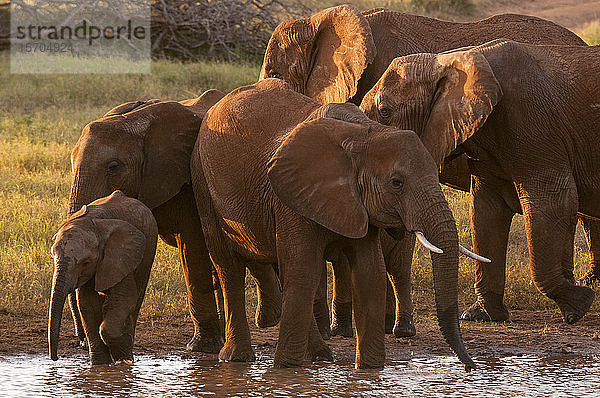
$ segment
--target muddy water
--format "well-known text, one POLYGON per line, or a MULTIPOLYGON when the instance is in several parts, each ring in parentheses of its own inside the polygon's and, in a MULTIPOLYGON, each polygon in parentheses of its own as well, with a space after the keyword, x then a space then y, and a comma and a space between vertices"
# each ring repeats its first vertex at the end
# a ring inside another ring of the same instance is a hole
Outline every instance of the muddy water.
POLYGON ((415 358, 409 361, 390 362, 383 371, 359 371, 351 369, 351 364, 320 364, 301 369, 287 370, 273 370, 269 358, 262 358, 251 364, 218 363, 174 356, 161 357, 137 356, 134 364, 91 367, 83 355, 51 361, 45 356, 31 355, 9 357, 0 357, 0 397, 55 397, 60 396, 103 397, 123 396, 146 397, 169 397, 210 395, 219 397, 224 396, 357 396, 367 395, 382 396, 455 396, 465 397, 482 396, 491 397, 553 396, 600 397, 600 357, 565 356, 557 357, 516 356, 497 358, 478 358, 479 370, 466 374, 454 357, 415 358))

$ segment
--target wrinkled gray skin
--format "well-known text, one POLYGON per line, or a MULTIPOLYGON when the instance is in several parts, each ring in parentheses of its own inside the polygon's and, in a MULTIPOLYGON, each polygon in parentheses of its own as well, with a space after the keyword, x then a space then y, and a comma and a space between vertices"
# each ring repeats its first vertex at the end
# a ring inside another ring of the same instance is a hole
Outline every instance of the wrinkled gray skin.
MULTIPOLYGON (((544 44, 586 45, 581 39, 572 32, 552 22, 535 17, 511 14, 497 15, 477 22, 457 23, 382 9, 375 9, 361 12, 350 4, 324 9, 308 18, 283 22, 275 30, 267 47, 259 78, 278 77, 289 83, 293 89, 322 103, 351 101, 360 105, 363 96, 373 87, 395 57, 424 52, 441 52, 465 46, 478 45, 497 38, 505 38, 527 43, 544 44)), ((394 272, 389 274, 396 297, 396 310, 394 326, 394 301, 388 301, 388 314, 385 329, 399 337, 413 336, 415 332, 412 316, 410 277, 414 237, 411 233, 403 243, 384 237, 382 242, 388 268, 394 272)), ((333 335, 351 335, 351 299, 348 288, 348 273, 339 273, 335 277, 332 329, 333 335)), ((468 192, 470 188, 470 172, 464 155, 446 163, 439 178, 442 183, 468 192)), ((600 245, 593 243, 600 242, 600 224, 595 227, 586 219, 584 224, 591 249, 593 266, 600 276, 600 255, 600 245)), ((326 287, 323 282, 320 289, 322 293, 315 303, 315 314, 321 314, 320 327, 327 335, 327 320, 326 287)), ((499 313, 492 315, 492 320, 502 320, 507 318, 499 313)))
MULTIPOLYGON (((194 327, 194 336, 187 345, 188 350, 215 353, 221 349, 224 340, 222 325, 218 315, 215 297, 220 291, 218 280, 213 284, 212 265, 205 244, 190 181, 189 159, 203 117, 207 110, 225 95, 217 90, 208 90, 197 98, 177 102, 156 100, 129 102, 114 108, 101 118, 90 123, 85 127, 72 153, 72 165, 73 179, 69 204, 69 215, 95 199, 109 194, 116 189, 138 199, 151 209, 157 221, 160 236, 166 243, 179 249, 183 269, 186 282, 190 312, 194 327)), ((281 307, 281 295, 274 270, 263 269, 255 270, 249 265, 258 285, 261 304, 257 309, 257 325, 270 326, 278 323, 281 307)))
POLYGON ((600 46, 544 46, 497 40, 480 46, 438 54, 419 54, 395 59, 375 86, 364 98, 361 107, 368 116, 385 124, 415 130, 439 166, 449 157, 466 153, 473 176, 470 207, 472 237, 474 249, 492 260, 489 264, 478 264, 476 287, 479 300, 461 316, 468 320, 508 319, 508 312, 503 302, 507 240, 513 215, 521 211, 525 220, 532 280, 541 292, 556 302, 566 323, 572 324, 581 319, 593 302, 594 291, 587 287, 574 285, 573 272, 573 243, 577 217, 597 221, 600 217, 600 181, 597 174, 600 169, 600 112, 596 104, 600 104, 600 46))
POLYGON ((362 368, 382 368, 384 360, 385 267, 379 239, 380 228, 409 232, 420 231, 443 250, 443 254, 432 253, 436 306, 440 327, 445 338, 467 369, 475 367, 461 340, 457 314, 458 241, 455 222, 439 186, 437 168, 415 133, 387 127, 370 120, 353 104, 331 104, 323 106, 291 89, 279 79, 266 79, 255 84, 234 90, 211 108, 203 121, 190 164, 196 201, 208 247, 222 282, 226 317, 226 342, 219 355, 221 360, 246 361, 254 359, 246 317, 244 298, 245 263, 255 262, 267 267, 278 261, 283 287, 283 306, 274 365, 278 367, 300 366, 305 358, 332 360, 332 354, 319 333, 313 314, 313 301, 323 270, 324 261, 345 254, 350 270, 356 333, 356 366, 362 368))
POLYGON ((106 364, 115 361, 132 361, 136 321, 141 307, 155 254, 158 234, 158 229, 151 211, 139 201, 128 197, 118 190, 109 196, 96 200, 71 215, 54 237, 54 243, 51 249, 55 264, 50 304, 48 328, 49 354, 54 361, 58 359, 58 344, 63 307, 68 294, 74 294, 77 288, 77 301, 88 343, 90 360, 94 364, 106 364))

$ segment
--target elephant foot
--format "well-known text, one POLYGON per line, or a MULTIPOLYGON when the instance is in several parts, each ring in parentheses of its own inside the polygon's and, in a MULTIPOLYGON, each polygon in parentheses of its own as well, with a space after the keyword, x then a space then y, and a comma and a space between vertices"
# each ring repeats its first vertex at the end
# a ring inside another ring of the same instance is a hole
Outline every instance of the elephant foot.
POLYGON ((133 356, 132 352, 133 344, 133 339, 131 335, 127 334, 123 334, 122 336, 116 337, 107 338, 103 335, 103 339, 105 343, 109 348, 110 354, 114 362, 128 361, 133 362, 133 356))
POLYGON ((329 315, 329 308, 326 301, 317 301, 314 305, 314 314, 318 329, 321 335, 324 340, 328 340, 331 336, 331 331, 329 315))
POLYGON ((112 360, 111 356, 108 351, 104 352, 91 352, 89 355, 91 364, 94 365, 102 365, 111 364, 112 360))
POLYGON ((214 354, 219 353, 224 344, 224 339, 220 328, 216 325, 210 328, 196 327, 195 333, 191 340, 187 343, 186 350, 193 352, 200 352, 214 354))
POLYGON ((393 328, 393 332, 394 336, 399 338, 414 337, 416 334, 416 329, 414 325, 413 318, 412 316, 402 316, 397 319, 395 324, 393 328))
POLYGON ((333 308, 332 313, 333 313, 331 327, 331 336, 353 337, 352 318, 352 302, 344 303, 336 303, 334 300, 332 308, 333 308))
POLYGON ((367 360, 360 357, 356 357, 355 368, 358 369, 382 369, 384 366, 384 358, 378 359, 380 358, 374 358, 367 360))
POLYGON ((578 280, 578 284, 582 286, 593 287, 597 286, 600 282, 600 268, 596 269, 592 267, 588 273, 578 280))
POLYGON ((509 320, 509 314, 508 310, 502 301, 502 298, 499 294, 499 299, 489 300, 478 299, 474 304, 461 314, 460 319, 465 321, 488 322, 503 322, 509 320))
POLYGON ((560 309, 564 320, 568 324, 573 324, 582 318, 589 309, 594 300, 595 292, 590 288, 582 286, 569 286, 566 293, 558 295, 556 298, 553 297, 560 309))
POLYGON ((314 362, 321 361, 328 362, 332 362, 334 361, 333 356, 333 352, 329 346, 325 345, 319 349, 311 353, 311 361, 314 362))
POLYGON ((253 362, 255 359, 255 355, 253 350, 250 345, 240 345, 230 342, 226 342, 222 349, 220 350, 219 355, 219 360, 223 361, 234 362, 253 362))
POLYGON ((259 300, 255 315, 255 322, 257 327, 262 328, 272 327, 277 325, 280 319, 281 315, 281 302, 277 303, 270 303, 269 305, 265 305, 262 300, 259 300))
POLYGON ((385 334, 392 334, 393 332, 395 321, 395 314, 391 314, 387 313, 385 315, 385 334))

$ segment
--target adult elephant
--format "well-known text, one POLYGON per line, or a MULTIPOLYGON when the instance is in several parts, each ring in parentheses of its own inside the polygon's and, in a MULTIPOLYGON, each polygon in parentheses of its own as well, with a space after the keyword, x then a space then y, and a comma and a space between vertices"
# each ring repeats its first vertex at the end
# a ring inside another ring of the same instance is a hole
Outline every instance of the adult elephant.
MULTIPOLYGON (((372 88, 394 58, 414 53, 429 52, 441 52, 456 48, 480 44, 498 38, 505 38, 528 43, 578 45, 586 45, 577 35, 554 23, 535 17, 511 14, 500 15, 472 23, 457 23, 381 9, 360 12, 353 6, 344 5, 323 10, 309 18, 284 22, 276 28, 267 47, 261 71, 260 78, 278 77, 286 81, 296 90, 322 103, 351 101, 359 105, 364 95, 372 88)), ((404 249, 414 247, 414 236, 409 236, 407 242, 382 241, 390 254, 385 260, 394 262, 391 267, 400 270, 403 277, 392 281, 396 299, 396 319, 394 330, 396 336, 410 336, 415 334, 412 316, 412 303, 410 295, 410 267, 413 256, 404 249)), ((332 333, 336 334, 350 329, 351 316, 346 282, 336 283, 334 289, 332 333)), ((470 188, 470 174, 465 156, 460 156, 445 164, 440 177, 441 183, 468 192, 470 188)), ((469 319, 490 320, 483 308, 487 309, 492 320, 507 320, 507 312, 494 310, 479 294, 479 300, 471 307, 469 319)), ((479 260, 477 273, 484 276, 492 266, 496 272, 504 272, 500 265, 487 266, 479 260)), ((598 237, 588 241, 600 243, 600 228, 594 229, 585 222, 586 230, 598 237)), ((594 258, 600 259, 600 245, 597 245, 597 254, 594 258)))
MULTIPOLYGON (((194 325, 194 336, 186 347, 190 350, 217 353, 224 343, 222 328, 217 312, 211 262, 204 241, 190 180, 189 161, 203 116, 212 105, 222 98, 224 94, 217 90, 210 90, 197 98, 178 102, 153 100, 129 102, 112 109, 102 118, 86 125, 73 151, 71 159, 73 175, 72 190, 69 201, 69 215, 94 200, 119 189, 127 195, 138 199, 152 210, 158 225, 160 237, 168 244, 178 248, 185 276, 190 312, 194 325)), ((252 270, 260 290, 261 303, 258 320, 264 326, 275 325, 280 317, 281 297, 275 272, 264 269, 252 270)))
POLYGON ((325 259, 342 251, 349 260, 352 277, 353 306, 357 339, 356 366, 362 368, 381 368, 385 359, 384 339, 385 270, 379 239, 380 228, 423 233, 441 248, 432 253, 437 312, 440 326, 445 339, 468 369, 474 366, 464 347, 460 334, 457 309, 458 243, 455 223, 439 185, 436 166, 414 132, 386 127, 371 121, 352 104, 332 104, 324 106, 292 90, 280 79, 267 79, 231 92, 210 110, 203 122, 191 160, 192 180, 208 248, 219 273, 225 297, 227 341, 220 353, 221 360, 253 360, 244 302, 244 263, 260 262, 269 268, 271 263, 278 262, 283 285, 283 305, 275 362, 276 367, 300 366, 308 351, 309 357, 332 359, 331 352, 322 339, 313 316, 313 301, 325 259))
POLYGON ((501 299, 504 289, 504 266, 509 228, 514 214, 521 211, 525 221, 533 280, 540 291, 557 303, 566 322, 572 324, 583 316, 593 302, 594 290, 573 284, 573 243, 577 216, 596 221, 600 218, 600 180, 597 173, 600 168, 600 109, 600 47, 530 45, 509 41, 495 41, 481 46, 439 54, 419 54, 395 59, 377 84, 364 98, 362 108, 370 117, 390 125, 415 129, 439 166, 447 158, 463 152, 467 154, 473 180, 470 208, 474 248, 492 258, 492 266, 503 268, 501 272, 489 272, 481 279, 478 292, 486 302, 485 310, 505 307, 501 299))

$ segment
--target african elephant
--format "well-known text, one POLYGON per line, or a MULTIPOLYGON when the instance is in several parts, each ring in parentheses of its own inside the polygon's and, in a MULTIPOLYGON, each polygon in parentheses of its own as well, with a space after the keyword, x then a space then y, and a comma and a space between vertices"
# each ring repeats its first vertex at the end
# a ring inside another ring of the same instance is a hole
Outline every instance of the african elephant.
POLYGON ((52 359, 56 360, 62 312, 67 295, 77 290, 77 300, 88 342, 89 354, 92 364, 103 364, 122 360, 133 361, 132 349, 137 318, 144 296, 156 250, 158 229, 152 212, 138 200, 126 196, 118 190, 106 197, 96 200, 70 215, 54 237, 54 243, 51 249, 55 264, 50 305, 48 329, 49 352, 52 359))
MULTIPOLYGON (((217 90, 210 90, 197 98, 178 102, 154 100, 125 103, 111 110, 104 117, 88 124, 84 129, 72 153, 73 184, 69 204, 69 214, 95 199, 106 195, 118 188, 128 195, 138 199, 151 209, 157 221, 160 237, 169 245, 178 247, 186 281, 190 311, 195 329, 194 336, 187 346, 189 350, 217 353, 224 342, 221 323, 217 313, 212 275, 212 266, 205 244, 190 181, 189 160, 203 116, 212 105, 222 98, 224 94, 217 90)), ((262 300, 258 312, 257 322, 263 326, 270 326, 278 323, 281 307, 281 295, 274 270, 251 270, 257 280, 262 300)))
POLYGON ((477 47, 438 54, 422 54, 397 58, 363 100, 362 109, 370 117, 389 125, 414 129, 439 165, 447 158, 465 152, 473 177, 470 211, 474 248, 492 259, 490 266, 479 264, 476 287, 483 304, 480 312, 496 313, 506 311, 503 301, 507 239, 514 212, 522 212, 525 220, 532 278, 538 289, 558 304, 566 323, 572 324, 583 316, 593 302, 594 290, 573 284, 573 240, 578 215, 597 221, 600 216, 600 181, 597 173, 600 168, 600 144, 597 139, 600 132, 600 112, 596 104, 600 103, 600 47, 532 45, 499 40, 477 47))
POLYGON ((268 79, 234 90, 211 108, 203 121, 191 159, 192 182, 207 245, 220 277, 225 297, 226 325, 226 342, 219 355, 221 360, 253 360, 244 302, 244 264, 248 262, 278 263, 283 287, 283 302, 278 343, 274 363, 276 367, 300 366, 305 356, 332 360, 331 351, 322 339, 313 316, 313 300, 321 275, 324 261, 342 252, 350 262, 357 348, 355 365, 360 368, 381 368, 384 362, 384 316, 386 275, 379 239, 380 227, 401 233, 425 234, 439 249, 431 245, 438 318, 442 332, 448 343, 468 370, 474 366, 464 347, 460 334, 457 307, 458 247, 456 225, 440 188, 436 166, 415 133, 384 126, 370 120, 354 104, 331 104, 323 106, 292 89, 279 79, 268 79))
MULTIPOLYGON (((261 71, 261 78, 278 77, 286 81, 296 90, 322 103, 351 101, 359 105, 363 97, 379 79, 394 58, 415 53, 428 52, 440 52, 464 46, 478 45, 497 38, 505 38, 527 43, 544 44, 586 45, 579 37, 570 31, 549 21, 534 17, 514 14, 497 15, 477 22, 457 23, 381 9, 360 12, 352 5, 342 5, 321 11, 308 18, 284 22, 276 28, 267 47, 261 71)), ((403 276, 394 280, 392 284, 396 295, 396 321, 393 330, 397 337, 415 335, 415 330, 412 318, 412 303, 410 295, 410 267, 413 258, 403 250, 414 246, 414 235, 408 235, 408 242, 396 242, 384 236, 382 243, 387 248, 386 262, 392 261, 391 268, 399 270, 398 274, 403 276)), ((338 287, 348 286, 347 282, 340 281, 334 287, 332 334, 346 334, 342 331, 351 329, 350 297, 348 293, 338 287)), ((445 166, 439 178, 442 183, 468 192, 470 188, 470 174, 465 157, 461 155, 445 166)), ((389 316, 393 317, 393 302, 388 302, 389 316)), ((600 260, 600 245, 595 256, 600 260)), ((600 242, 600 228, 596 241, 600 242)))

